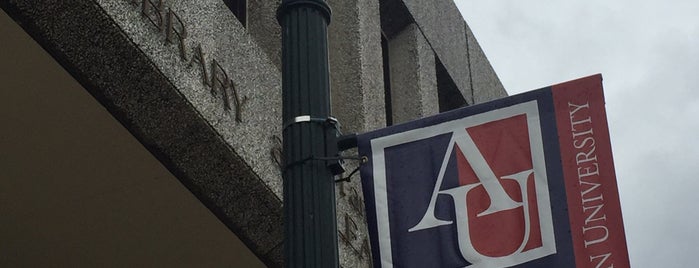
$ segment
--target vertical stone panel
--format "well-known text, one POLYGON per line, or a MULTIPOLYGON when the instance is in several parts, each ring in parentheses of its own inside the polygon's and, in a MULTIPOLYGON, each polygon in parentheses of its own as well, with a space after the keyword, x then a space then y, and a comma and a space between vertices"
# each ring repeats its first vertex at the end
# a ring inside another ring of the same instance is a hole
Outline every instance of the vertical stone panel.
MULTIPOLYGON (((453 0, 399 0, 404 3, 413 19, 429 43, 435 53, 442 62, 445 68, 458 88, 465 97, 470 95, 468 65, 466 49, 466 40, 464 30, 461 25, 465 22, 453 0)), ((382 0, 389 2, 397 0, 382 0)))
POLYGON ((391 81, 391 93, 393 113, 393 123, 397 124, 408 121, 439 113, 439 106, 435 60, 434 52, 416 24, 411 24, 389 41, 389 54, 391 81))
POLYGON ((463 24, 466 30, 468 49, 469 64, 471 71, 471 82, 473 89, 473 99, 474 103, 481 103, 505 97, 508 95, 505 89, 476 39, 472 32, 466 23, 463 24))
MULTIPOLYGON (((331 84, 332 113, 341 122, 343 133, 362 133, 385 126, 385 106, 384 101, 379 2, 370 0, 327 0, 333 11, 329 32, 329 53, 331 84)), ((368 234, 363 207, 363 195, 361 189, 359 176, 355 175, 350 182, 336 183, 337 197, 337 215, 339 235, 340 262, 342 267, 371 267, 371 253, 368 247, 368 234)), ((358 164, 353 161, 347 161, 345 167, 349 171, 342 175, 347 176, 358 164)), ((357 153, 353 151, 344 152, 349 155, 357 153)))
POLYGON ((331 90, 333 113, 342 123, 344 132, 364 132, 385 126, 385 121, 381 48, 381 34, 378 2, 367 0, 329 0, 328 2, 333 11, 333 17, 329 29, 329 45, 331 81, 331 90))
POLYGON ((248 10, 248 24, 247 29, 249 33, 258 44, 265 52, 277 68, 281 68, 281 29, 276 18, 276 11, 282 0, 248 0, 247 6, 248 10))

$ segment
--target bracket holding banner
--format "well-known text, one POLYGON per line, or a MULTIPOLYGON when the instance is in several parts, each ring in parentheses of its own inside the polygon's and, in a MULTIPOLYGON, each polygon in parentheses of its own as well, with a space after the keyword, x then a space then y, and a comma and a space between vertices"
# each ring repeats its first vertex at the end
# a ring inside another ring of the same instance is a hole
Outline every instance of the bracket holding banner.
MULTIPOLYGON (((360 161, 360 165, 365 163, 369 160, 366 156, 362 157, 361 156, 353 157, 341 157, 339 153, 350 149, 357 148, 357 136, 355 133, 343 135, 338 131, 338 136, 335 137, 335 142, 329 142, 335 145, 337 150, 336 155, 341 158, 339 165, 342 166, 341 173, 340 169, 334 170, 332 168, 333 174, 338 175, 343 173, 346 171, 342 165, 344 164, 344 159, 354 159, 360 161), (336 171, 340 172, 339 173, 334 173, 336 171)), ((350 178, 359 171, 359 166, 348 175, 349 176, 335 180, 335 182, 348 182, 352 179, 350 178)))
POLYGON ((339 151, 343 151, 355 148, 357 148, 357 135, 353 133, 354 134, 348 134, 339 136, 337 139, 337 143, 338 149, 339 151))
MULTIPOLYGON (((298 161, 286 164, 284 168, 285 170, 292 166, 315 160, 326 161, 331 174, 335 175, 339 175, 346 172, 344 165, 344 160, 358 160, 362 163, 367 162, 366 158, 341 156, 340 152, 348 150, 357 147, 357 134, 342 135, 339 121, 334 117, 320 118, 307 115, 295 117, 290 121, 283 124, 283 130, 295 124, 304 123, 317 123, 322 125, 325 130, 326 150, 326 157, 318 157, 312 155, 298 161)), ((336 180, 336 182, 345 181, 349 181, 350 177, 359 170, 355 170, 347 177, 336 180)))

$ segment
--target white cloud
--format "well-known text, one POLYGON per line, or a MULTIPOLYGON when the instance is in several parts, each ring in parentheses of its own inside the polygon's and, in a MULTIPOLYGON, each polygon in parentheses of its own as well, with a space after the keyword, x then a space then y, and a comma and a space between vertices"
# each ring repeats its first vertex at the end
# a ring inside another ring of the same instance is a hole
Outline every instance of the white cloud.
POLYGON ((609 122, 632 267, 695 267, 694 253, 699 252, 696 242, 699 238, 699 233, 693 229, 699 219, 699 212, 692 207, 699 202, 699 195, 694 193, 699 184, 699 147, 695 133, 699 133, 699 74, 699 21, 696 17, 699 1, 615 1, 599 0, 575 1, 455 0, 508 91, 513 94, 597 73, 603 73, 609 122))

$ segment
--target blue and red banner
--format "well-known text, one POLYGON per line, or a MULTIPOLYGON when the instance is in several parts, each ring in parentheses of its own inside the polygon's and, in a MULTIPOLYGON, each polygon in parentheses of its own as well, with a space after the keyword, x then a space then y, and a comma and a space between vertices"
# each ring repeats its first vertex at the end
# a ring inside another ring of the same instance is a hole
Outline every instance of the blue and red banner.
POLYGON ((620 268, 629 267, 629 262, 606 118, 601 75, 595 75, 577 80, 387 128, 358 136, 360 154, 368 157, 369 161, 361 167, 361 173, 375 267, 615 267, 620 268))

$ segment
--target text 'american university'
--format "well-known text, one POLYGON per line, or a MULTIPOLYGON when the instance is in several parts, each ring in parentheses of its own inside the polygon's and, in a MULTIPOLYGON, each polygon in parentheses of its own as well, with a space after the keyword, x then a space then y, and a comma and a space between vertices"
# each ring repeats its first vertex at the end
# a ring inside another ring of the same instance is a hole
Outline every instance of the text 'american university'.
MULTIPOLYGON (((589 113, 590 107, 589 103, 577 104, 568 102, 569 109, 573 146, 577 150, 575 156, 575 162, 577 166, 577 175, 582 203, 582 211, 585 218, 582 230, 585 248, 590 248, 605 242, 609 237, 609 230, 605 224, 607 217, 604 208, 604 198, 601 187, 603 179, 600 176, 598 159, 596 153, 596 146, 592 122, 592 118, 589 113)), ((611 257, 611 252, 605 252, 588 256, 591 262, 596 263, 596 267, 604 267, 605 262, 611 257)))

